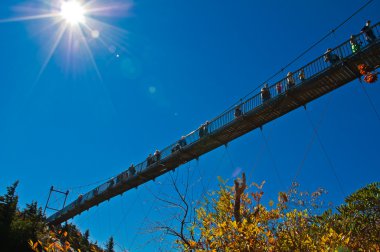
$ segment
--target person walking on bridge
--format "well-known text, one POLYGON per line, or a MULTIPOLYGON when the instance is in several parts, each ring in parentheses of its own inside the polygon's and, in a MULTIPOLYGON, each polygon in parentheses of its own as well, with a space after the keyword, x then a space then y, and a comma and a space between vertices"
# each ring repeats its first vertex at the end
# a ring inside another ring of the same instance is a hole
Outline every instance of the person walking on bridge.
POLYGON ((360 32, 365 34, 365 37, 368 43, 371 43, 375 41, 376 39, 376 37, 371 27, 370 26, 370 22, 372 21, 368 20, 367 21, 365 25, 361 30, 362 31, 360 32))
POLYGON ((340 59, 339 56, 333 53, 331 48, 328 48, 326 52, 325 51, 324 60, 326 62, 332 63, 330 64, 333 65, 339 62, 340 59))

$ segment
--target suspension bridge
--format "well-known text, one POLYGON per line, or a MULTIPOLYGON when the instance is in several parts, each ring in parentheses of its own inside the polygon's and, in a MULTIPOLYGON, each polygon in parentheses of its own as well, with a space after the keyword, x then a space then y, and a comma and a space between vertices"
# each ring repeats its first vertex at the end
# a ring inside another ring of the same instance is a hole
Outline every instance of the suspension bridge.
POLYGON ((73 202, 59 210, 47 219, 49 224, 56 225, 66 221, 99 204, 131 189, 135 188, 168 172, 221 146, 225 145, 231 141, 276 119, 298 108, 306 105, 312 101, 362 76, 357 65, 364 64, 376 69, 380 64, 380 23, 371 27, 377 39, 369 43, 363 33, 356 36, 357 41, 361 41, 360 49, 354 51, 349 39, 331 50, 330 54, 340 56, 336 62, 326 60, 326 54, 324 54, 292 73, 293 78, 286 77, 265 89, 265 96, 261 91, 242 100, 236 107, 232 107, 214 119, 188 134, 183 138, 161 150, 158 154, 121 173, 113 178, 74 200, 73 202))

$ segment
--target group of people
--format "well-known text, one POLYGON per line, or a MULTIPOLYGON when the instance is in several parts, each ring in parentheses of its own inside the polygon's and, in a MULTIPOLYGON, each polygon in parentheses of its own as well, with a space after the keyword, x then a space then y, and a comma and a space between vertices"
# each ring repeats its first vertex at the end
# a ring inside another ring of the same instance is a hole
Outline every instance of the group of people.
MULTIPOLYGON (((136 169, 134 165, 135 164, 131 164, 127 171, 122 173, 118 175, 116 179, 116 183, 118 183, 122 181, 124 181, 129 177, 133 177, 136 173, 136 169)), ((161 152, 158 150, 156 150, 153 155, 149 154, 146 160, 147 162, 147 167, 161 160, 161 152)), ((173 153, 181 149, 187 145, 185 136, 182 136, 177 142, 175 146, 172 149, 172 153, 173 153)), ((114 182, 112 178, 109 182, 109 186, 113 186, 114 182)))
MULTIPOLYGON (((263 103, 269 100, 272 96, 270 90, 270 89, 267 83, 265 83, 261 90, 260 95, 261 93, 261 98, 263 103)), ((286 81, 286 89, 289 89, 295 86, 296 85, 296 81, 295 80, 294 75, 292 72, 288 72, 287 74, 286 81)), ((283 86, 281 81, 275 84, 277 85, 275 87, 277 94, 281 94, 283 91, 283 86)), ((301 82, 307 79, 303 68, 298 73, 298 78, 301 82)))
POLYGON ((149 166, 157 162, 161 159, 161 153, 157 148, 153 155, 151 154, 148 155, 147 160, 147 166, 149 166))
MULTIPOLYGON (((370 43, 374 42, 377 39, 370 25, 371 23, 369 19, 361 30, 361 33, 363 33, 367 42, 370 43)), ((324 61, 334 65, 342 59, 336 54, 335 54, 331 48, 328 48, 324 55, 324 61)), ((351 35, 350 40, 351 49, 353 53, 359 52, 362 42, 355 35, 351 35)), ((269 100, 271 96, 270 90, 267 83, 261 88, 261 98, 263 103, 269 100)), ((286 86, 288 90, 297 84, 296 83, 292 72, 288 72, 286 80, 286 86)), ((298 78, 301 82, 307 79, 303 68, 298 73, 298 78)), ((277 94, 282 94, 283 90, 282 82, 278 82, 275 87, 277 94)), ((235 112, 236 114, 236 109, 235 112)))
MULTIPOLYGON (((368 44, 369 44, 373 43, 376 39, 376 37, 371 27, 371 21, 367 20, 365 26, 361 29, 361 33, 364 34, 365 38, 368 44)), ((340 61, 340 57, 336 54, 335 54, 331 48, 328 48, 326 52, 325 51, 324 60, 325 62, 329 62, 332 66, 340 61)), ((352 52, 355 53, 359 52, 361 47, 363 43, 362 42, 358 36, 352 35, 350 37, 350 44, 352 52)))
POLYGON ((172 153, 173 153, 180 150, 187 145, 187 144, 185 136, 182 136, 177 142, 172 149, 172 153))
MULTIPOLYGON (((364 34, 365 38, 368 43, 371 43, 375 41, 376 37, 370 25, 370 20, 368 20, 365 25, 361 30, 361 33, 364 34)), ((329 63, 333 65, 339 62, 342 59, 336 54, 335 54, 331 48, 328 48, 324 55, 324 61, 329 63)), ((350 40, 350 44, 352 52, 355 53, 359 52, 362 44, 362 42, 357 36, 351 35, 350 40)), ((128 168, 128 171, 118 175, 116 182, 124 180, 130 176, 134 176, 136 173, 136 169, 133 164, 128 168)), ((261 90, 261 97, 263 104, 272 98, 269 86, 266 82, 261 90)), ((161 160, 161 152, 158 150, 156 150, 153 155, 151 153, 147 158, 147 167, 161 160)), ((207 121, 199 127, 198 132, 199 138, 203 138, 209 134, 209 128, 210 122, 207 121)), ((187 145, 186 137, 182 136, 173 147, 171 151, 174 153, 180 150, 187 145)), ((288 72, 286 79, 286 88, 287 90, 295 86, 296 84, 293 72, 288 72)), ((241 105, 236 105, 234 112, 234 117, 238 118, 243 116, 241 105)), ((298 78, 301 82, 307 79, 303 68, 298 71, 298 78)), ((283 92, 283 86, 281 81, 276 84, 275 88, 278 95, 283 92)), ((113 179, 108 182, 111 187, 114 183, 113 179)), ((97 190, 93 193, 97 194, 97 190)))

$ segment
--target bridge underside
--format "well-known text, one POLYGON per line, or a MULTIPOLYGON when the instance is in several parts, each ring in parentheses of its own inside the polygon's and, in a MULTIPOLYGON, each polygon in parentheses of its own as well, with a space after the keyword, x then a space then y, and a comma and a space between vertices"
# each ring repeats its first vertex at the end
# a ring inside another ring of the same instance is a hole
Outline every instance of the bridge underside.
POLYGON ((371 66, 376 66, 380 65, 380 42, 378 39, 376 43, 369 45, 360 52, 346 57, 340 62, 319 72, 300 84, 280 94, 248 111, 244 111, 244 116, 233 119, 219 128, 211 131, 209 135, 200 138, 177 151, 168 155, 158 162, 139 172, 132 177, 129 177, 126 182, 112 184, 100 193, 79 201, 73 203, 49 218, 48 222, 53 225, 61 223, 104 201, 156 178, 161 175, 178 167, 183 164, 227 143, 282 116, 291 111, 303 106, 319 97, 324 95, 360 77, 357 66, 364 63, 371 66))

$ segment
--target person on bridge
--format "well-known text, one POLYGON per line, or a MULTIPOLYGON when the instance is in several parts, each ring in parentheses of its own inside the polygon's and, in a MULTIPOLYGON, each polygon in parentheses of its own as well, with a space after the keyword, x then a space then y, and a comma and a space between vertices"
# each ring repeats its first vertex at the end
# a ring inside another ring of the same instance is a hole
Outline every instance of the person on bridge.
POLYGON ((157 150, 154 152, 154 162, 158 162, 161 158, 161 154, 159 150, 155 149, 157 150))
POLYGON ((304 69, 301 69, 299 72, 298 77, 301 82, 305 80, 306 79, 304 69))
POLYGON ((237 105, 235 108, 234 115, 235 118, 237 118, 241 116, 242 116, 242 114, 241 105, 237 105))
POLYGON ((172 149, 172 153, 173 153, 180 150, 187 145, 186 139, 185 136, 183 136, 179 139, 181 140, 178 140, 174 147, 172 149))
POLYGON ((365 37, 368 43, 372 43, 373 42, 376 40, 376 37, 371 27, 370 26, 370 20, 367 20, 365 26, 361 29, 361 33, 364 33, 365 35, 365 37))
POLYGON ((82 198, 83 200, 83 196, 81 193, 78 197, 77 202, 77 204, 81 204, 82 198))
POLYGON ((178 143, 181 148, 186 146, 187 145, 186 138, 185 136, 182 136, 178 142, 178 143))
POLYGON ((333 53, 331 48, 328 48, 326 52, 325 51, 324 60, 326 62, 332 63, 330 64, 333 65, 339 62, 340 58, 339 56, 333 53))
POLYGON ((209 123, 207 120, 205 123, 200 126, 199 131, 199 137, 201 138, 207 135, 208 135, 208 127, 209 123))
POLYGON ((350 43, 353 54, 354 53, 358 52, 360 50, 361 42, 361 41, 357 39, 354 35, 351 35, 350 38, 350 43))
POLYGON ((153 164, 153 159, 152 154, 149 154, 147 158, 147 166, 151 166, 149 165, 153 164))
POLYGON ((295 81, 293 75, 293 73, 292 72, 288 72, 287 77, 287 89, 289 89, 293 87, 294 85, 295 87, 295 81))
POLYGON ((263 103, 267 101, 271 98, 271 94, 267 83, 266 83, 261 90, 261 95, 262 101, 263 103))
POLYGON ((136 170, 133 164, 131 164, 131 165, 128 169, 130 176, 134 176, 136 174, 136 170))
POLYGON ((281 81, 276 84, 276 88, 277 94, 281 94, 282 92, 282 85, 281 81))

